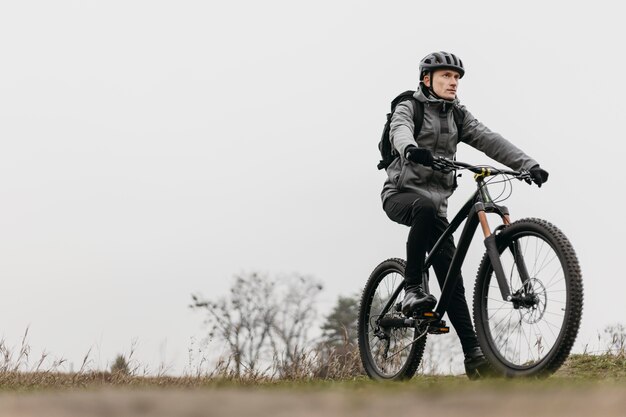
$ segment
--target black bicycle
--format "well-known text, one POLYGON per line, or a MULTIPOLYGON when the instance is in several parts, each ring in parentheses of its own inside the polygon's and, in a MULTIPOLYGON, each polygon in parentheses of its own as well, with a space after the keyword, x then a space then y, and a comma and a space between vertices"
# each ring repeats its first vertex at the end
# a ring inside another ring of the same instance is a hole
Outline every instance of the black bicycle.
POLYGON ((359 312, 358 333, 361 360, 368 375, 374 379, 395 380, 411 378, 415 373, 423 356, 427 335, 448 333, 449 329, 442 318, 445 313, 474 233, 480 224, 485 237, 484 242, 486 249, 476 277, 473 302, 473 319, 479 343, 494 374, 511 377, 546 376, 556 371, 568 356, 578 332, 583 306, 583 288, 580 267, 575 251, 566 236, 556 227, 545 220, 528 218, 511 223, 508 209, 496 203, 509 197, 492 200, 487 186, 519 179, 531 183, 530 173, 475 166, 438 157, 432 169, 448 172, 465 169, 474 173, 477 190, 463 206, 427 256, 424 266, 424 284, 428 292, 428 270, 432 263, 432 255, 449 236, 466 220, 437 305, 434 310, 407 317, 401 313, 401 304, 404 297, 404 279, 405 261, 401 259, 388 259, 378 265, 371 274, 363 291, 359 312), (497 213, 504 223, 491 232, 486 213, 497 213))

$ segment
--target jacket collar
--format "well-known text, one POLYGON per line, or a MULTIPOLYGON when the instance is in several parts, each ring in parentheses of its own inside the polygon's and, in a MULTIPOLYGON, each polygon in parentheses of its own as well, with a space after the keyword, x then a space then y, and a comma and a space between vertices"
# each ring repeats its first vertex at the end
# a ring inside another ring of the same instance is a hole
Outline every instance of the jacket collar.
POLYGON ((433 106, 441 107, 442 111, 446 112, 454 106, 457 106, 459 103, 458 97, 453 100, 446 100, 439 98, 434 97, 434 96, 429 94, 427 95, 423 90, 420 85, 417 90, 414 96, 418 101, 429 104, 433 106))

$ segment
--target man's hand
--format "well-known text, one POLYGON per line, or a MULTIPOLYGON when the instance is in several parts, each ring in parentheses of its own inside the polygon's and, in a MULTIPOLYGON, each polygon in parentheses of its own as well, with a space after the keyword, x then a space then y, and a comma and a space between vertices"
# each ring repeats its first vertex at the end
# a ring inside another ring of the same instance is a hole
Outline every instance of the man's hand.
POLYGON ((418 148, 414 146, 408 146, 406 149, 405 156, 407 160, 426 166, 432 166, 434 159, 432 154, 429 149, 422 148, 418 148))
POLYGON ((549 175, 547 171, 543 169, 537 164, 529 169, 529 172, 531 176, 534 183, 538 185, 538 187, 541 187, 543 183, 547 182, 549 175))

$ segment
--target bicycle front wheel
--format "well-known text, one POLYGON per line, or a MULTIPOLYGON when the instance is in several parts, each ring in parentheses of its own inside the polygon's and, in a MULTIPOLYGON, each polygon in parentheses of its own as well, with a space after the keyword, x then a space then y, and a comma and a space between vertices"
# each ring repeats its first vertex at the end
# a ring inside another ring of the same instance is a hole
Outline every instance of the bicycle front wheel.
POLYGON ((569 241, 561 231, 547 221, 532 218, 518 221, 506 227, 496 238, 504 271, 511 291, 512 300, 503 300, 489 257, 485 253, 478 272, 474 292, 474 321, 479 342, 487 359, 497 372, 508 377, 533 376, 546 376, 556 371, 566 359, 578 333, 583 308, 583 291, 580 267, 574 250, 569 241))
POLYGON ((370 276, 363 292, 359 310, 358 327, 358 335, 360 356, 366 373, 373 379, 382 380, 399 380, 411 378, 415 373, 419 365, 424 351, 426 340, 426 333, 419 335, 415 328, 390 325, 384 323, 400 322, 405 318, 398 308, 404 297, 404 281, 405 261, 400 259, 388 259, 377 266, 370 276))

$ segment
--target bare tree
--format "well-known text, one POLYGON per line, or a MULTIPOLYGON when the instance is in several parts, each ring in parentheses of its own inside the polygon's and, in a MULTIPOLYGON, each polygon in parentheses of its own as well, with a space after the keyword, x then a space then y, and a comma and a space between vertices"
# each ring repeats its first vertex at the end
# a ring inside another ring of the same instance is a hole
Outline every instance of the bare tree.
POLYGON ((317 315, 316 303, 318 295, 322 288, 321 284, 312 278, 296 275, 276 280, 256 273, 236 276, 228 296, 220 298, 216 301, 207 300, 197 295, 192 295, 193 304, 189 307, 205 311, 207 315, 205 322, 209 327, 209 338, 224 343, 229 353, 225 361, 220 362, 220 368, 236 377, 255 377, 267 375, 272 367, 282 377, 291 372, 303 362, 308 342, 308 333, 317 315))
POLYGON ((261 364, 277 309, 274 297, 274 289, 275 283, 267 277, 255 273, 245 276, 236 276, 228 296, 220 298, 216 301, 205 300, 196 295, 192 295, 193 303, 190 308, 206 310, 207 316, 205 322, 210 328, 209 339, 216 338, 225 343, 230 353, 225 367, 228 371, 232 371, 235 377, 240 377, 244 375, 253 375, 262 372, 259 368, 261 364))
POLYGON ((272 324, 271 343, 275 358, 274 363, 280 377, 294 377, 302 374, 305 370, 306 356, 309 349, 309 331, 312 327, 317 317, 317 297, 323 288, 320 282, 310 277, 300 276, 291 276, 283 280, 283 290, 279 295, 279 301, 276 315, 272 324))

